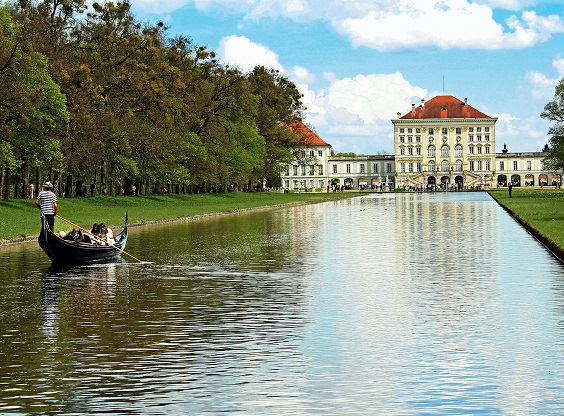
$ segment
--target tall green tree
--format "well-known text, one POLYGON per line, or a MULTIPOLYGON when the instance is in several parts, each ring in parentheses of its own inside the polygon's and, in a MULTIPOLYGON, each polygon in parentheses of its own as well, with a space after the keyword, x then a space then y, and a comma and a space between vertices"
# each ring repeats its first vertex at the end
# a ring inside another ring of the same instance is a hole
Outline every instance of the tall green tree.
POLYGON ((548 154, 544 161, 545 165, 548 170, 558 171, 564 169, 564 78, 562 78, 556 88, 553 100, 546 105, 543 112, 541 113, 541 117, 554 123, 548 132, 550 136, 549 141, 548 154))

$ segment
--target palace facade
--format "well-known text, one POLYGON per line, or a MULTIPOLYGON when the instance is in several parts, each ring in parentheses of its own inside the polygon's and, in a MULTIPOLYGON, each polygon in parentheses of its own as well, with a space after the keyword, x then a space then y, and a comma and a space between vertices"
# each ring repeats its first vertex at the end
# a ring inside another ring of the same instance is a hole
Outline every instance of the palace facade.
POLYGON ((547 154, 540 152, 509 153, 505 145, 502 153, 495 153, 496 143, 495 125, 497 118, 488 116, 469 105, 467 99, 462 101, 452 96, 437 96, 426 102, 422 101, 418 107, 413 103, 411 111, 405 114, 398 113, 392 121, 394 128, 394 155, 342 156, 333 156, 330 145, 298 120, 291 123, 288 127, 303 140, 305 147, 292 164, 288 165, 282 175, 282 187, 292 190, 326 190, 332 187, 351 189, 375 189, 390 190, 394 188, 413 189, 442 187, 452 189, 479 188, 486 189, 496 186, 506 186, 509 181, 518 186, 539 186, 561 184, 562 172, 545 171, 543 159, 547 154))

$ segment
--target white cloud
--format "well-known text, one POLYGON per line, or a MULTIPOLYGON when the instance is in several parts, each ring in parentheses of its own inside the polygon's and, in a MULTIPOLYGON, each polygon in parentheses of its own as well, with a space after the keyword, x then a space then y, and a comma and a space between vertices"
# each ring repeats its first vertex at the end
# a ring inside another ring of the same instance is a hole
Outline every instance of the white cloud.
POLYGON ((564 33, 564 21, 560 15, 541 16, 531 9, 538 2, 534 0, 381 0, 377 2, 373 0, 177 0, 164 4, 155 0, 136 0, 134 7, 158 15, 193 4, 198 10, 219 15, 235 15, 244 20, 258 21, 262 19, 286 18, 299 22, 309 22, 315 20, 324 20, 331 23, 335 30, 356 46, 364 46, 381 51, 435 47, 446 49, 488 49, 527 48, 546 41, 556 34, 564 33), (493 8, 522 11, 520 15, 513 15, 504 22, 495 21, 493 8))
POLYGON ((309 84, 315 82, 316 77, 312 74, 311 74, 307 68, 300 66, 294 66, 291 72, 288 76, 294 83, 301 84, 309 84))
POLYGON ((505 144, 510 152, 537 151, 541 151, 544 145, 547 141, 547 135, 549 123, 537 117, 531 117, 523 119, 504 113, 494 113, 490 116, 499 118, 496 124, 496 143, 497 151, 500 152, 505 144))
POLYGON ((282 71, 283 69, 279 62, 278 55, 273 52, 265 46, 253 42, 245 36, 237 36, 234 35, 221 39, 217 54, 222 63, 229 64, 230 66, 237 67, 244 72, 250 71, 257 65, 263 65, 266 67, 282 71))
POLYGON ((400 72, 392 74, 357 75, 353 78, 334 79, 326 90, 321 90, 316 93, 304 85, 298 86, 304 95, 303 101, 307 108, 306 115, 306 121, 316 126, 317 133, 332 145, 338 151, 352 151, 356 153, 373 154, 380 150, 393 151, 393 140, 390 135, 392 130, 391 119, 395 117, 398 111, 404 113, 410 110, 412 97, 426 97, 428 93, 425 89, 411 85, 400 72))
POLYGON ((564 77, 564 59, 559 58, 553 60, 552 65, 555 70, 555 75, 551 77, 539 71, 529 71, 525 77, 527 81, 531 86, 531 94, 534 99, 548 101, 554 96, 556 86, 558 85, 562 77, 564 77))

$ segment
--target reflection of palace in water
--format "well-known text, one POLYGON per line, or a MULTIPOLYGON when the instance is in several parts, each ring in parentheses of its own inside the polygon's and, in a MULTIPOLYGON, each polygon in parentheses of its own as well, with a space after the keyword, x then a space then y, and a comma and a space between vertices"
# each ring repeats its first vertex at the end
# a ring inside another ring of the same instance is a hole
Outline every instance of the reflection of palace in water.
POLYGON ((464 102, 452 96, 436 96, 427 102, 423 100, 419 106, 412 104, 412 110, 405 114, 398 113, 397 118, 393 119, 394 155, 333 156, 331 146, 299 121, 295 121, 288 127, 302 139, 306 147, 300 151, 293 163, 288 165, 282 173, 282 187, 292 190, 326 190, 332 188, 390 190, 394 188, 457 188, 461 189, 506 186, 510 181, 516 186, 528 186, 559 185, 562 180, 562 172, 550 172, 545 169, 543 159, 547 153, 537 152, 510 153, 504 144, 502 153, 496 153, 496 138, 495 125, 497 118, 491 117, 470 106, 465 98, 464 102))

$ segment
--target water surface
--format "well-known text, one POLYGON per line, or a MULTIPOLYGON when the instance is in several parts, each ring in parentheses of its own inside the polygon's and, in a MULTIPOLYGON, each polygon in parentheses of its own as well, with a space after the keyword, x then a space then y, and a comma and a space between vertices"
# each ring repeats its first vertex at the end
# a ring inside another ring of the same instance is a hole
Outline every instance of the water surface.
POLYGON ((125 256, 113 262, 56 270, 35 244, 0 250, 0 352, 0 408, 1 412, 184 414, 358 414, 562 414, 564 410, 564 268, 485 193, 440 194, 386 194, 182 223, 131 229, 128 252, 152 264, 139 264, 125 256))

